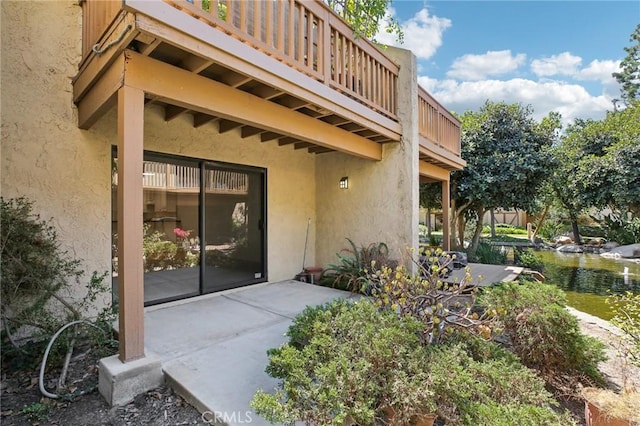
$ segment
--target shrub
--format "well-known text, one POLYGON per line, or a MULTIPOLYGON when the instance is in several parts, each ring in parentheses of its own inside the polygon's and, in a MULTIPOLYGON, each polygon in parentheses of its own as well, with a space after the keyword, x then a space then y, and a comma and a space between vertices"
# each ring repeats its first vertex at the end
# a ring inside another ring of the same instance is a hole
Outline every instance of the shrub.
POLYGON ((411 316, 423 324, 423 338, 425 343, 437 343, 445 332, 452 328, 461 328, 488 336, 492 333, 485 318, 480 318, 471 310, 475 300, 476 288, 472 286, 469 270, 459 283, 447 283, 442 278, 447 275, 449 266, 453 259, 438 248, 434 251, 427 251, 423 257, 423 264, 416 261, 417 273, 411 275, 403 265, 393 269, 385 266, 368 274, 369 284, 374 303, 380 308, 396 312, 402 317, 411 316))
POLYGON ((283 381, 274 395, 259 391, 253 398, 252 407, 269 421, 291 424, 297 421, 318 425, 342 425, 349 421, 359 424, 373 424, 378 419, 384 418, 385 409, 391 409, 398 424, 408 424, 412 416, 434 411, 433 396, 429 386, 430 378, 424 367, 427 363, 426 353, 422 349, 418 335, 421 325, 411 318, 399 319, 394 313, 378 311, 368 300, 351 304, 341 302, 321 308, 307 310, 295 321, 289 334, 298 340, 269 351, 268 374, 283 381), (300 346, 300 339, 307 343, 300 346))
POLYGON ((627 221, 624 215, 611 214, 604 217, 604 225, 606 232, 606 238, 610 241, 615 241, 622 245, 640 243, 640 219, 638 216, 627 221))
POLYGON ((389 258, 389 248, 384 242, 374 243, 358 248, 353 241, 347 238, 351 248, 341 250, 337 255, 339 260, 339 264, 330 264, 323 273, 320 284, 326 285, 356 293, 363 291, 363 287, 367 281, 367 270, 371 268, 372 262, 379 267, 384 265, 394 267, 398 263, 389 258))
POLYGON ((434 413, 448 425, 472 424, 494 425, 504 416, 513 424, 535 424, 568 425, 573 423, 567 416, 555 414, 552 409, 553 401, 540 379, 530 370, 521 365, 516 357, 495 344, 463 332, 450 332, 440 345, 422 346, 419 336, 423 325, 409 316, 401 318, 391 311, 380 311, 367 300, 354 303, 338 301, 318 307, 308 308, 295 319, 287 334, 291 340, 279 348, 269 350, 268 374, 282 381, 274 395, 259 391, 253 398, 252 405, 257 413, 273 423, 293 424, 300 421, 311 425, 378 424, 409 425, 419 414, 434 413), (393 420, 386 415, 392 412, 393 420))
MULTIPOLYGON (((93 272, 86 286, 87 292, 81 299, 67 297, 78 290, 73 285, 79 285, 84 276, 79 260, 73 259, 69 253, 61 249, 57 234, 53 226, 33 212, 33 203, 25 198, 5 199, 0 197, 2 238, 0 243, 1 283, 1 313, 3 329, 2 363, 16 369, 31 368, 38 361, 48 340, 60 327, 69 322, 82 319, 90 313, 99 297, 110 291, 110 285, 103 283, 108 274, 93 272)), ((72 338, 62 334, 52 349, 52 358, 61 357, 65 350, 70 357, 74 341, 85 337, 102 345, 112 345, 111 334, 114 317, 112 308, 109 304, 100 314, 95 324, 101 331, 78 334, 72 338)), ((64 375, 70 358, 66 358, 60 382, 64 382, 64 375)))
POLYGON ((625 354, 631 363, 640 367, 640 294, 632 294, 630 291, 623 294, 613 295, 607 298, 607 303, 613 307, 614 315, 611 322, 622 330, 626 339, 625 354))
POLYGON ((566 299, 564 293, 553 285, 525 283, 505 283, 500 286, 487 289, 479 299, 482 305, 498 312, 501 325, 510 342, 510 348, 521 360, 524 365, 537 370, 540 374, 557 392, 574 394, 578 383, 589 385, 602 384, 604 380, 597 368, 597 363, 605 359, 603 343, 594 338, 588 337, 581 333, 577 319, 565 309, 566 299))
POLYGON ((503 252, 500 247, 495 246, 486 242, 480 242, 477 247, 475 253, 467 251, 468 256, 470 261, 473 262, 487 264, 494 264, 501 265, 506 263, 507 257, 506 253, 503 252))
POLYGON ((432 388, 436 397, 437 415, 448 425, 493 425, 500 424, 507 425, 538 424, 553 425, 572 425, 569 415, 557 415, 552 409, 557 404, 545 389, 545 383, 532 371, 520 364, 514 356, 500 350, 495 343, 486 342, 468 335, 462 335, 462 341, 429 347, 429 368, 434 372, 432 388), (487 355, 475 360, 479 348, 487 355))
POLYGON ((524 250, 516 250, 515 254, 516 260, 516 265, 542 272, 544 268, 544 264, 541 258, 535 254, 534 250, 528 248, 524 250))

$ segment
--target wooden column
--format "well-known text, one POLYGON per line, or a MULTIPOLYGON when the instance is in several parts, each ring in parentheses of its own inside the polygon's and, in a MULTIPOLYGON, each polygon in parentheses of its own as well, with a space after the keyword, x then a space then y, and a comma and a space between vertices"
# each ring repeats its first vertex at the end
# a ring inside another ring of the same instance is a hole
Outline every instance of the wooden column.
POLYGON ((447 251, 451 250, 450 231, 450 180, 442 180, 442 201, 443 223, 443 250, 447 251))
POLYGON ((123 363, 144 357, 144 299, 143 276, 143 140, 144 110, 144 91, 124 85, 118 91, 118 185, 117 189, 118 205, 118 286, 119 320, 119 358, 123 363))

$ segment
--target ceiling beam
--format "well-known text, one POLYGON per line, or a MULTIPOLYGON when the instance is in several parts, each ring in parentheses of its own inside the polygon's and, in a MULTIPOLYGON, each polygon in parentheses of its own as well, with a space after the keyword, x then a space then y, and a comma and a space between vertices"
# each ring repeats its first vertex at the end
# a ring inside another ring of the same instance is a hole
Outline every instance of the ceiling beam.
POLYGON ((265 132, 260 135, 261 139, 261 142, 266 142, 277 139, 282 137, 282 135, 278 133, 272 132, 265 132))
POLYGON ((269 131, 364 158, 378 161, 382 159, 382 147, 377 143, 326 123, 291 110, 285 107, 233 88, 221 83, 132 51, 126 51, 125 84, 138 88, 169 103, 195 111, 217 116, 223 119, 262 128, 269 131))
POLYGON ((200 113, 195 113, 193 116, 193 127, 196 128, 200 127, 212 121, 217 120, 217 117, 206 114, 200 113))
POLYGON ((224 119, 220 119, 219 122, 219 133, 225 133, 242 126, 244 124, 235 121, 224 119))
POLYGON ((298 142, 299 141, 295 138, 291 137, 285 137, 278 140, 278 144, 279 146, 283 146, 291 144, 298 142))
POLYGON ((246 138, 265 132, 265 131, 266 130, 255 127, 249 126, 243 126, 241 130, 241 136, 243 139, 246 138))
POLYGON ((168 122, 174 119, 187 110, 186 108, 176 106, 172 105, 167 105, 165 108, 165 121, 168 122))

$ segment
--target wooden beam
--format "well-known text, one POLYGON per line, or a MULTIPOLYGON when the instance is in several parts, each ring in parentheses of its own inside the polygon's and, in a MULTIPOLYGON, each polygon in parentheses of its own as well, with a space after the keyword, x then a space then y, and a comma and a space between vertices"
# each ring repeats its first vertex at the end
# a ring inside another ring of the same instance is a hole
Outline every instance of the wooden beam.
POLYGON ((284 146, 298 142, 299 142, 298 139, 291 137, 285 137, 278 140, 278 145, 280 146, 284 146))
POLYGON ((213 64, 214 62, 208 59, 206 59, 196 55, 190 55, 184 59, 181 63, 181 67, 197 74, 201 72, 213 64))
POLYGON ((278 133, 272 132, 265 132, 260 135, 261 139, 261 142, 266 142, 280 138, 282 135, 278 133))
POLYGON ((143 184, 142 180, 143 162, 144 94, 141 89, 124 86, 118 90, 118 185, 117 189, 118 207, 118 295, 119 317, 119 357, 122 362, 128 362, 144 357, 144 300, 143 265, 143 184))
POLYGON ((75 103, 78 103, 86 93, 105 72, 113 62, 121 59, 122 53, 132 40, 140 33, 135 27, 135 14, 127 13, 124 18, 114 27, 112 32, 105 40, 103 45, 116 41, 120 34, 124 33, 126 35, 117 44, 113 46, 103 55, 97 55, 92 53, 87 57, 87 61, 83 64, 77 76, 72 80, 73 86, 73 99, 75 103), (132 29, 127 32, 126 29, 129 24, 132 29))
POLYGON ((282 98, 274 101, 280 105, 281 105, 291 109, 297 109, 308 105, 310 104, 306 101, 294 97, 288 96, 286 96, 282 98))
POLYGON ((433 143, 421 136, 419 136, 419 155, 429 157, 443 164, 447 164, 449 169, 454 170, 462 170, 466 165, 466 161, 459 156, 433 143))
POLYGON ((442 200, 443 222, 443 250, 448 251, 451 249, 450 232, 450 182, 448 179, 442 181, 442 200))
POLYGON ((315 146, 317 147, 312 147, 308 148, 308 152, 314 154, 321 154, 325 153, 334 152, 334 150, 328 148, 315 146))
POLYGON ((313 146, 313 144, 305 142, 299 142, 294 144, 294 149, 297 150, 307 148, 313 146))
POLYGON ((251 93, 255 95, 264 99, 271 99, 284 93, 281 90, 275 89, 269 86, 262 85, 252 90, 251 89, 251 93))
POLYGON ((236 88, 241 86, 246 83, 253 79, 252 78, 244 75, 231 72, 227 72, 220 77, 221 81, 229 86, 236 88))
POLYGON ((241 136, 243 139, 246 138, 265 132, 265 130, 263 129, 258 128, 250 126, 243 126, 241 129, 241 136))
POLYGON ((144 55, 147 56, 151 54, 162 42, 162 40, 156 38, 150 43, 140 48, 139 52, 144 55))
POLYGON ((224 119, 220 119, 219 122, 219 133, 225 133, 230 131, 241 126, 243 124, 235 121, 224 119))
POLYGON ((255 80, 267 85, 278 88, 285 92, 295 94, 320 107, 337 113, 354 121, 366 123, 367 127, 399 142, 402 129, 400 123, 374 111, 366 106, 311 78, 265 54, 258 52, 252 47, 220 31, 212 31, 208 24, 201 22, 163 2, 153 2, 146 0, 127 0, 127 6, 142 13, 136 15, 136 23, 141 30, 162 38, 171 44, 182 46, 192 53, 211 58, 240 73, 253 76, 255 80), (158 26, 157 21, 172 23, 172 27, 158 26))
POLYGON ((367 139, 260 98, 204 77, 128 50, 127 52, 125 84, 138 88, 169 103, 200 112, 217 116, 227 120, 238 121, 276 133, 364 158, 375 160, 382 160, 382 146, 367 139))
POLYGON ((432 164, 426 162, 422 160, 419 160, 419 175, 435 179, 439 181, 450 180, 450 171, 446 169, 438 167, 432 164))
POLYGON ((165 108, 165 121, 167 122, 172 120, 187 110, 188 109, 172 105, 167 105, 165 108))
POLYGON ((193 116, 193 124, 194 128, 197 128, 202 126, 214 120, 217 120, 217 117, 201 113, 195 113, 193 116))
POLYGON ((82 129, 88 129, 108 110, 116 104, 117 94, 118 90, 122 87, 124 80, 124 55, 120 55, 120 58, 112 63, 109 68, 102 76, 81 99, 78 104, 78 127, 82 129))

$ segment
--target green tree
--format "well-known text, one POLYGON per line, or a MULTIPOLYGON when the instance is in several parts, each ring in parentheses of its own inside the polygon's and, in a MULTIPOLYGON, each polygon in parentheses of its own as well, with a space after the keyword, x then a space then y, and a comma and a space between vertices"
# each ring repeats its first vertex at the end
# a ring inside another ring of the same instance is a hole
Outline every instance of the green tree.
POLYGON ((454 216, 458 223, 458 232, 464 229, 464 221, 471 219, 477 222, 471 246, 472 252, 477 247, 482 228, 482 217, 487 210, 495 208, 516 209, 531 211, 537 208, 537 200, 538 190, 547 177, 550 158, 548 151, 556 138, 560 120, 559 115, 554 113, 538 123, 532 117, 533 109, 516 104, 494 103, 488 101, 476 112, 468 111, 462 115, 462 155, 467 161, 467 168, 452 174, 452 196, 455 206, 454 216))
POLYGON ((628 104, 640 100, 640 24, 638 24, 635 29, 630 38, 631 46, 623 48, 627 55, 622 61, 620 65, 621 71, 611 74, 621 85, 622 99, 628 104))
POLYGON ((560 143, 553 151, 556 164, 551 180, 557 199, 569 214, 576 242, 580 242, 577 224, 578 215, 587 208, 595 207, 600 209, 609 208, 615 212, 630 212, 636 216, 640 215, 640 102, 634 102, 623 110, 608 112, 603 120, 578 120, 568 128, 560 143))
POLYGON ((374 37, 382 27, 386 32, 395 34, 398 41, 402 43, 404 34, 397 20, 386 13, 393 0, 325 0, 327 4, 353 28, 356 37, 364 37, 375 41, 374 37))
POLYGON ((434 209, 442 209, 442 187, 440 182, 420 183, 419 197, 420 195, 420 207, 421 207, 427 210, 426 222, 427 230, 427 236, 431 237, 433 225, 431 222, 431 211, 434 209))

